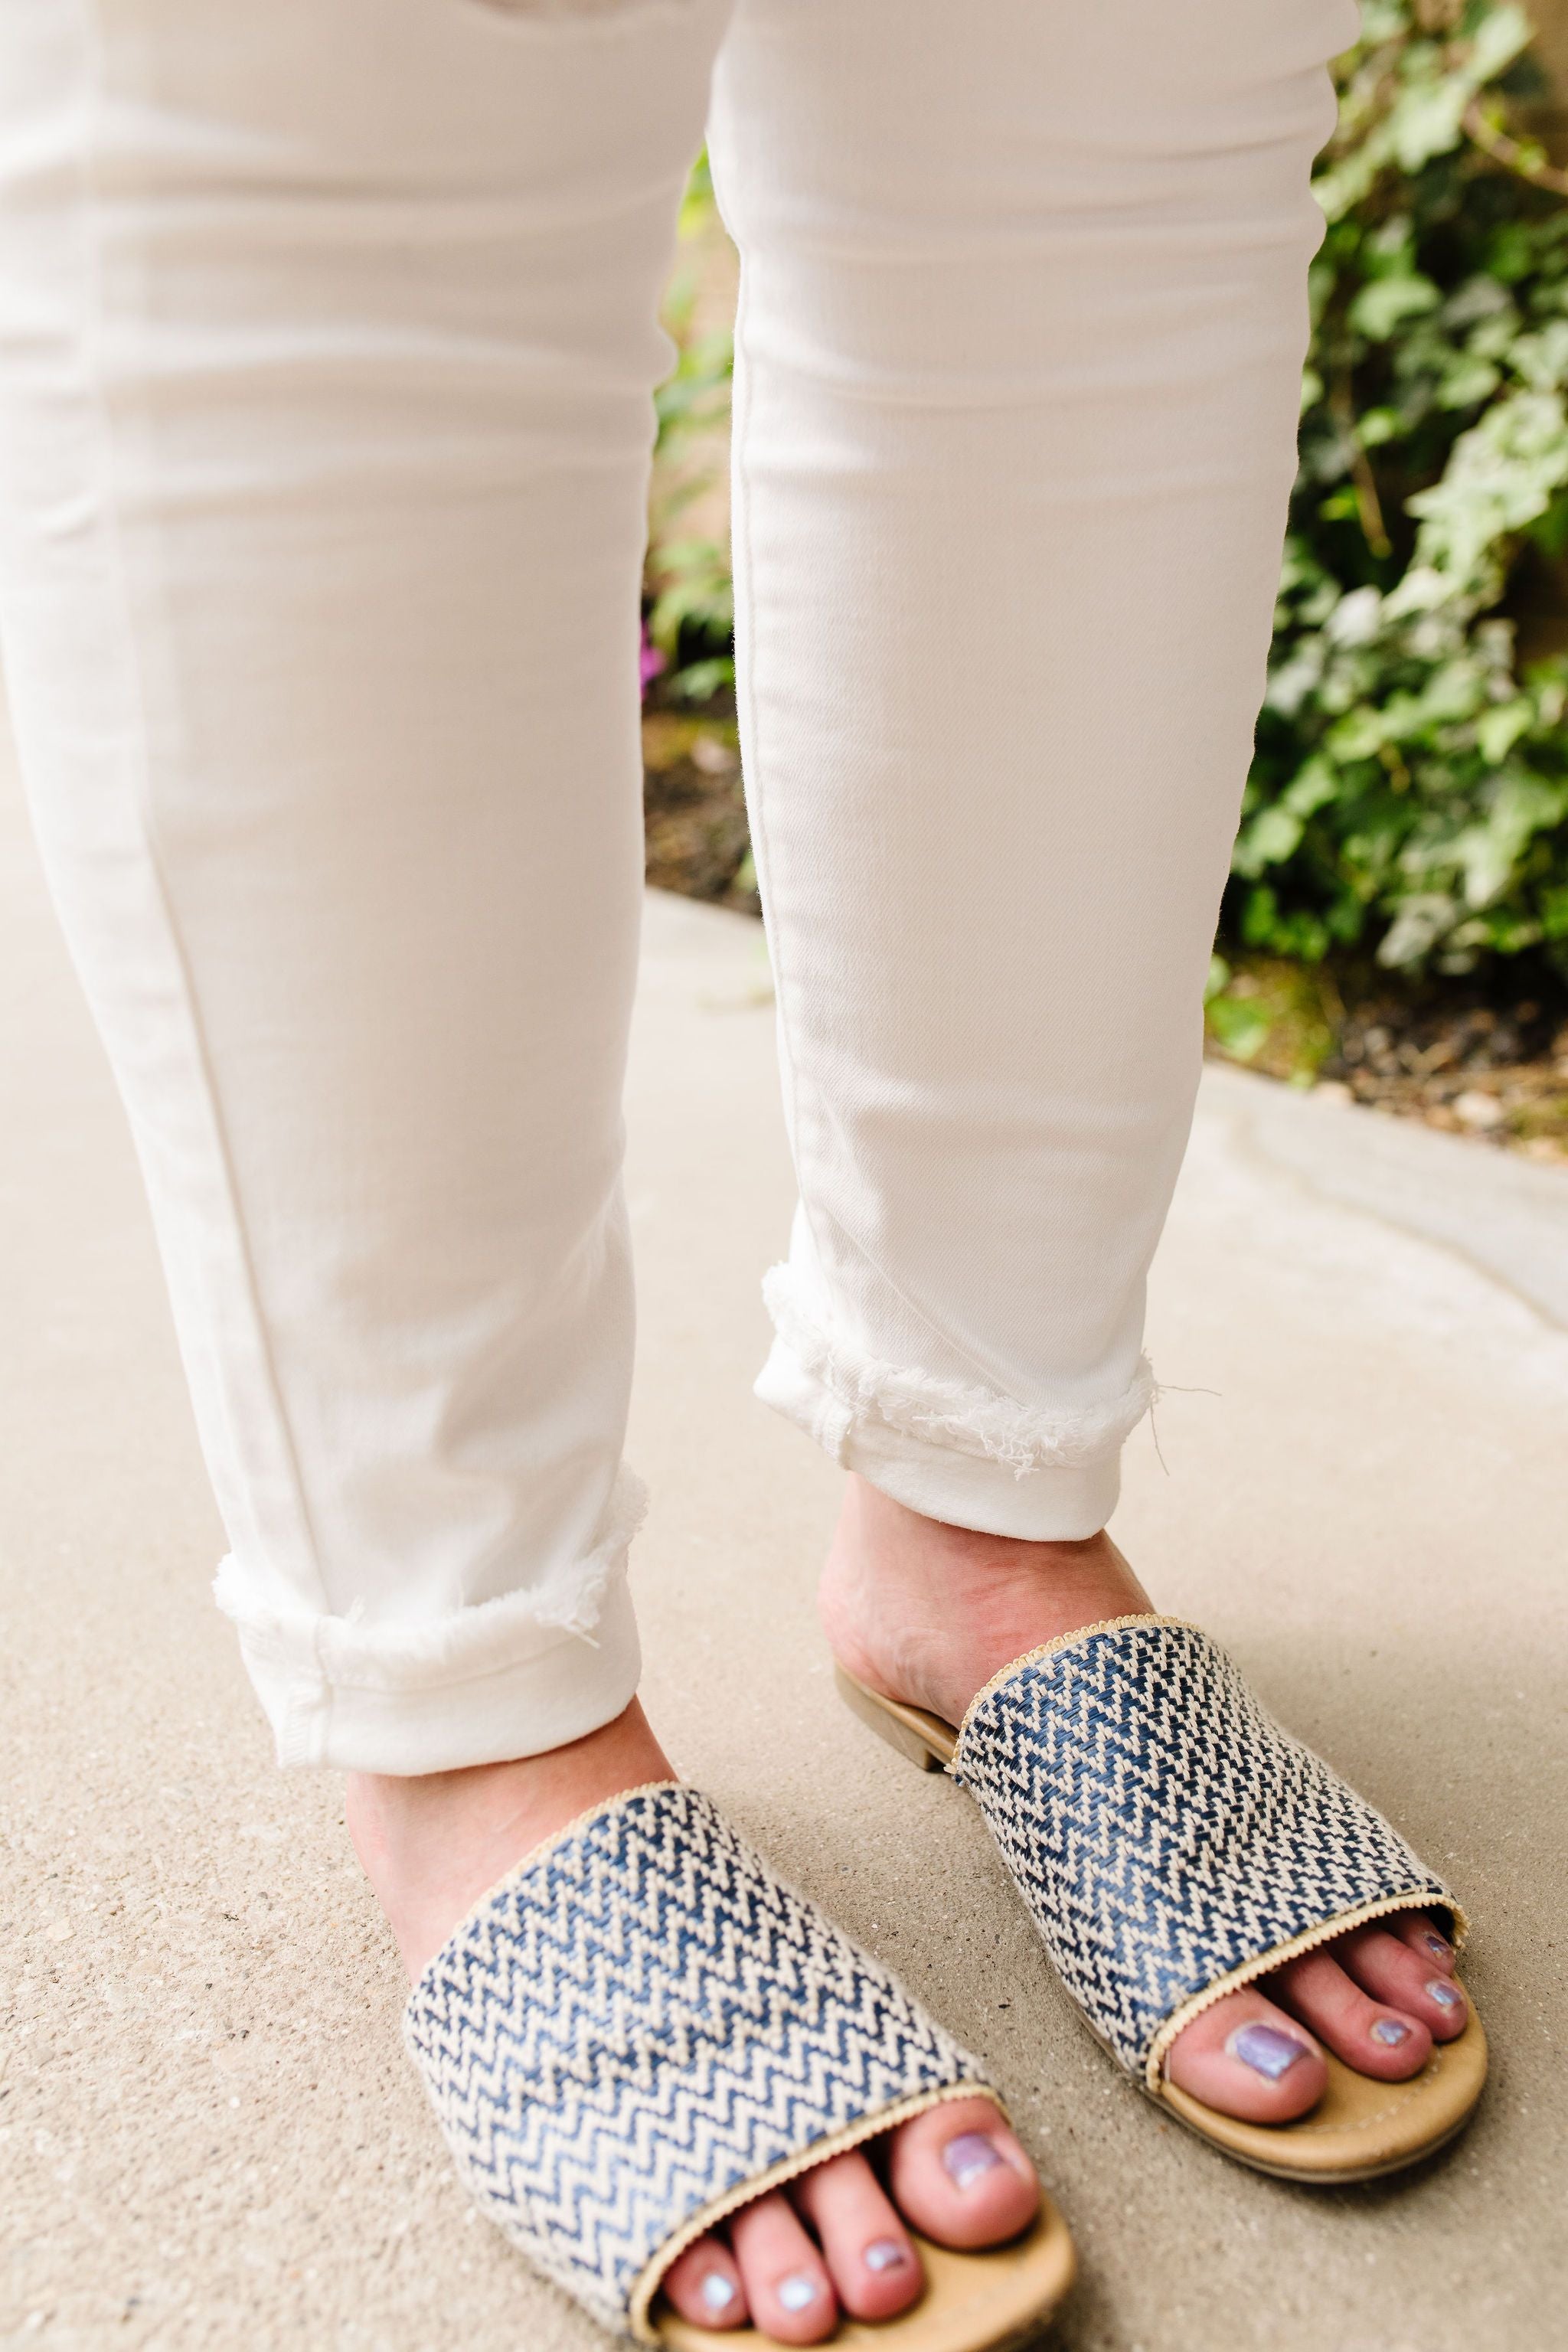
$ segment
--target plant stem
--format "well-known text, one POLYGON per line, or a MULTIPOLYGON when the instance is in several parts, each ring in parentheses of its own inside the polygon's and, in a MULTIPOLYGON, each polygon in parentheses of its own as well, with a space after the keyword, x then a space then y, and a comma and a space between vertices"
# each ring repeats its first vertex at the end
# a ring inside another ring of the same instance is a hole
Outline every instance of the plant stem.
POLYGON ((1500 166, 1528 182, 1558 194, 1568 194, 1568 172, 1552 165, 1534 147, 1513 137, 1488 115, 1479 96, 1472 99, 1461 115, 1462 127, 1474 144, 1500 166))

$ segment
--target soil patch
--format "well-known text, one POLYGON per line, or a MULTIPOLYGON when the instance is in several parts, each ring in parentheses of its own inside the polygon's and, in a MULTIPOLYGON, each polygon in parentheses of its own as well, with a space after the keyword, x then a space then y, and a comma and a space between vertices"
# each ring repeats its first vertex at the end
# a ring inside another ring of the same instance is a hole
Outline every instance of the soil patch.
POLYGON ((656 710, 645 715, 643 729, 647 879, 652 885, 759 916, 761 910, 750 846, 734 725, 656 710))

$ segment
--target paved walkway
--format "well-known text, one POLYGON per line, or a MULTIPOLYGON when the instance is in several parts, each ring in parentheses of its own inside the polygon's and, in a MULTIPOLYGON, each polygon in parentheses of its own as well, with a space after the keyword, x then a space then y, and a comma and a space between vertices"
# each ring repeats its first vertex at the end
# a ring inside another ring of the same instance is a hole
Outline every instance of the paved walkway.
MULTIPOLYGON (((1279 1711, 1388 1808, 1468 1895, 1479 1927, 1468 1974, 1490 2021, 1498 2064, 1483 2114, 1449 2156, 1403 2185, 1311 2195, 1244 2174, 1158 2120, 1077 2027, 963 1798, 907 1771, 837 1706, 811 1616, 812 1575, 833 1513, 837 1473, 748 1394, 765 1337, 757 1276, 784 1239, 789 1203, 760 934, 742 919, 654 899, 631 1086, 631 1197, 641 1252, 643 1322, 632 1455, 656 1492, 637 1564, 652 1709, 678 1762, 851 1929, 889 1956, 960 2034, 987 2053, 1079 2234, 1085 2275, 1058 2334, 1064 2352, 1521 2352, 1559 2346, 1567 2279, 1565 2076, 1563 1422, 1568 1402, 1568 1178, 1214 1070, 1152 1291, 1151 1352, 1171 1392, 1131 1445, 1117 1533, 1165 1606, 1204 1619, 1235 1646, 1279 1711)), ((466 2210, 399 2051, 395 1964, 345 1841, 331 1778, 280 1779, 205 1584, 222 1543, 195 1451, 128 1140, 47 911, 8 781, 0 785, 0 1287, 5 1468, 0 1504, 0 1723, 6 1800, 0 1829, 0 2341, 245 2352, 588 2352, 603 2341, 466 2210)))

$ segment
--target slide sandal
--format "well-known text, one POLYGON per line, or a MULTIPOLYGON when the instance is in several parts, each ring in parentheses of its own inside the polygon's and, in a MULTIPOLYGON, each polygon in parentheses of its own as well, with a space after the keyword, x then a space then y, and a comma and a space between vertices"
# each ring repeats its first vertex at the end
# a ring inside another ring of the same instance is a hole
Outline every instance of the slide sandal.
POLYGON ((1080 1629, 1013 1662, 977 1695, 960 1727, 877 1695, 838 1666, 837 1685, 849 1706, 885 1739, 924 1769, 944 1769, 975 1798, 1063 1981, 1093 2034, 1146 2094, 1197 2135, 1253 2168, 1295 2181, 1332 2185, 1391 2174, 1435 2152, 1458 2132, 1478 2102, 1487 2072, 1486 2037, 1472 2005, 1467 2027, 1409 2081, 1391 2084, 1359 2074, 1325 2051, 1329 2087, 1311 2112, 1289 2125, 1255 2125, 1219 2113, 1164 2079, 1163 2058, 1181 2030, 1210 2002, 1360 1924, 1414 1907, 1445 1913, 1457 1946, 1467 1930, 1458 1905, 1381 1815, 1267 1714, 1227 1654, 1197 1627, 1142 1614, 1080 1629))
MULTIPOLYGON (((702 2330, 683 2321, 659 2297, 660 2282, 678 2254, 731 2211, 817 2163, 952 2096, 995 2095, 974 2060, 878 1964, 777 1878, 696 1790, 661 1782, 618 1796, 535 1851, 483 1898, 420 1975, 405 2011, 405 2035, 459 2171, 479 2206, 533 2264, 616 2334, 687 2352, 773 2344, 756 2329, 702 2330)), ((1044 2198, 1035 2223, 1011 2244, 974 2253, 919 2245, 930 2284, 920 2303, 871 2330, 841 2319, 834 2345, 884 2345, 889 2352, 997 2352, 1037 2330, 1066 2294, 1075 2270, 1071 2240, 1062 2218, 1044 2198)))

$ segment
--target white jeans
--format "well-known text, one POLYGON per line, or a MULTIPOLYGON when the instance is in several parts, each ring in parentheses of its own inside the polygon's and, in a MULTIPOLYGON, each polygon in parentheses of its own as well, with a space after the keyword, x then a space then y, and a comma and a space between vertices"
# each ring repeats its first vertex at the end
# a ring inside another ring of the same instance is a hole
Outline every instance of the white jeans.
POLYGON ((233 1548, 218 1582, 285 1759, 416 1772, 546 1749, 617 1715, 638 1674, 625 1558, 639 1505, 621 1456, 634 1333, 618 1108, 641 892, 637 629, 653 388, 668 361, 656 316, 683 177, 707 122, 721 204, 743 256, 733 466, 742 751, 773 958, 800 1213, 768 1293, 778 1332, 760 1392, 881 1489, 937 1517, 1018 1536, 1085 1536, 1111 1510, 1120 1445, 1151 1396, 1140 1340, 1144 1280, 1184 1143, 1199 1064, 1202 985, 1265 667, 1319 222, 1308 167, 1333 119, 1325 60, 1355 35, 1347 0, 0 0, 0 648, 52 887, 136 1131, 205 1451, 233 1548))

